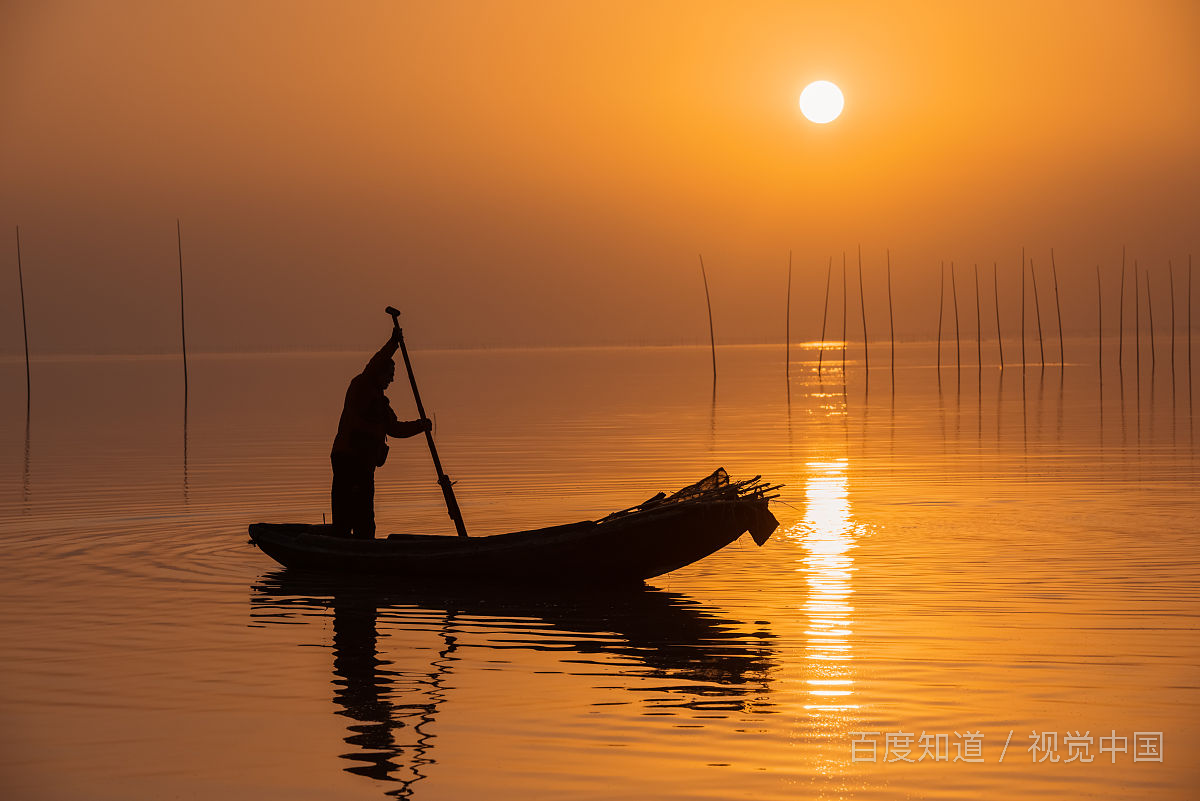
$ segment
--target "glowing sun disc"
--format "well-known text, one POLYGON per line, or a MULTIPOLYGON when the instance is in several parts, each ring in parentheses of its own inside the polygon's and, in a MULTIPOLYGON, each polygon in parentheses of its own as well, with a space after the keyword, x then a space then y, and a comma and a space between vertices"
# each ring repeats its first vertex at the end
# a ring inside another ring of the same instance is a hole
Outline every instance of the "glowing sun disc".
POLYGON ((802 113, 809 121, 822 124, 831 122, 840 115, 844 107, 844 98, 840 89, 833 82, 821 80, 809 84, 802 92, 799 98, 799 105, 802 113))

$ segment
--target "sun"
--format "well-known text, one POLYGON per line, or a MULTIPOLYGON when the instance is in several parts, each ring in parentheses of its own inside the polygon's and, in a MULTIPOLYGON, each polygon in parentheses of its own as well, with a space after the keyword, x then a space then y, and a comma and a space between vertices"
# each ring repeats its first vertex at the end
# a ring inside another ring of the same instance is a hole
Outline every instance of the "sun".
POLYGON ((799 106, 804 116, 809 120, 815 123, 823 124, 831 122, 840 115, 844 107, 844 97, 838 86, 830 81, 821 80, 811 83, 805 87, 799 98, 799 106))

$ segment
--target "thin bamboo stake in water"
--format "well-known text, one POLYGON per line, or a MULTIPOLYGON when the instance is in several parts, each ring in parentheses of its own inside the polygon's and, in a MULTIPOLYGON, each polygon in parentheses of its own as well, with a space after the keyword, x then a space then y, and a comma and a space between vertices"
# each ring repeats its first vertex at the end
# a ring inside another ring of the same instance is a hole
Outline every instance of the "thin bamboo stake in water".
POLYGON ((1103 349, 1102 342, 1103 326, 1102 303, 1102 292, 1100 271, 1100 267, 1097 263, 1096 268, 1098 307, 1098 362, 1102 373, 1103 365, 1103 349))
POLYGON ((828 309, 828 304, 830 289, 832 262, 832 257, 831 255, 827 268, 827 278, 823 318, 821 337, 819 345, 818 376, 821 376, 825 340, 828 309))
POLYGON ((1035 312, 1038 328, 1039 343, 1041 364, 1043 371, 1045 366, 1044 355, 1044 343, 1043 332, 1040 315, 1040 305, 1036 280, 1036 274, 1033 259, 1029 261, 1035 305, 1035 312))
POLYGON ((1027 365, 1026 353, 1026 341, 1025 332, 1026 328, 1025 279, 1025 259, 1024 248, 1022 248, 1021 267, 1021 351, 1022 357, 1021 361, 1023 371, 1027 365))
POLYGON ((715 337, 711 309, 711 303, 705 270, 702 255, 699 256, 706 297, 706 302, 710 327, 710 343, 712 351, 712 360, 714 384, 715 385, 717 375, 717 371, 715 353, 715 337))
POLYGON ((998 296, 998 263, 994 261, 993 279, 994 277, 994 296, 996 317, 997 333, 997 339, 999 351, 1000 369, 1004 370, 1004 360, 1002 338, 999 307, 998 296))
POLYGON ((944 260, 940 266, 939 297, 938 337, 937 340, 937 367, 940 377, 942 331, 944 302, 944 260))
POLYGON ((27 329, 25 298, 23 288, 23 274, 21 258, 19 231, 19 226, 16 226, 16 241, 20 294, 22 314, 22 321, 24 340, 26 374, 27 376, 27 411, 31 402, 31 379, 27 329))
POLYGON ((1063 346, 1063 333, 1061 313, 1061 307, 1059 299, 1059 293, 1053 247, 1051 249, 1052 273, 1056 304, 1056 311, 1058 323, 1060 350, 1060 366, 1065 367, 1065 360, 1063 346))
POLYGON ((1169 289, 1171 312, 1170 341, 1170 354, 1172 375, 1174 375, 1175 363, 1175 341, 1176 315, 1173 276, 1173 266, 1170 259, 1168 263, 1169 289))
POLYGON ((980 371, 982 367, 982 352, 981 313, 979 287, 979 280, 978 265, 974 264, 975 280, 975 288, 977 312, 977 360, 980 371))
POLYGON ((869 346, 865 308, 865 298, 863 284, 863 280, 861 250, 861 244, 858 247, 858 268, 860 288, 860 307, 863 327, 864 345, 864 368, 866 371, 866 377, 869 381, 869 346))
POLYGON ((790 291, 792 276, 792 252, 789 251, 787 294, 785 316, 785 377, 790 377, 790 291))
POLYGON ((843 384, 846 380, 847 334, 847 291, 846 268, 846 255, 843 251, 843 268, 842 272, 843 282, 843 313, 842 317, 843 321, 842 336, 843 347, 842 352, 842 364, 843 384))
POLYGON ((957 300, 954 261, 951 261, 951 273, 952 295, 954 309, 955 321, 956 351, 956 370, 961 367, 960 323, 957 300))
POLYGON ((1138 263, 1136 259, 1134 261, 1134 272, 1133 283, 1135 290, 1135 369, 1140 383, 1140 291, 1137 279, 1138 275, 1138 263))
POLYGON ((1147 292, 1147 296, 1149 319, 1149 326, 1152 362, 1152 375, 1156 365, 1156 352, 1154 334, 1154 324, 1153 317, 1152 296, 1150 287, 1149 270, 1145 275, 1145 281, 1147 292))
POLYGON ((181 338, 185 393, 185 406, 186 406, 188 394, 188 378, 186 344, 186 329, 184 313, 184 298, 183 265, 181 238, 181 229, 180 222, 177 218, 177 239, 179 266, 180 292, 181 330, 181 338))
POLYGON ((1124 283, 1126 267, 1126 250, 1124 245, 1122 251, 1122 259, 1119 294, 1119 322, 1118 331, 1119 335, 1118 344, 1118 361, 1119 369, 1123 369, 1123 320, 1124 292, 1124 283))
POLYGON ((895 348, 894 327, 891 274, 890 269, 890 248, 887 251, 887 277, 888 289, 889 311, 889 319, 891 346, 891 374, 894 383, 895 348))

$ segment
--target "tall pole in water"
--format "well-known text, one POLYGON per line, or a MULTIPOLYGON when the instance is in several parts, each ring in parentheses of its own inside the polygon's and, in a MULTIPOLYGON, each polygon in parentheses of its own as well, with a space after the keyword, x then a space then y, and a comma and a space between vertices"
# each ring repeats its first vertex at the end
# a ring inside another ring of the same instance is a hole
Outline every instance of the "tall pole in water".
POLYGON ((1126 267, 1126 249, 1123 245, 1122 252, 1122 256, 1119 293, 1118 360, 1119 370, 1123 369, 1123 322, 1124 292, 1124 283, 1126 267))
POLYGON ((1135 369, 1140 383, 1140 290, 1137 279, 1138 277, 1138 262, 1135 258, 1134 263, 1134 278, 1133 283, 1135 290, 1135 369))
POLYGON ((939 309, 938 326, 937 349, 937 366, 939 377, 940 376, 942 331, 944 306, 944 261, 940 263, 939 286, 939 309))
POLYGON ((957 299, 955 276, 955 265, 953 261, 951 263, 951 275, 952 295, 955 319, 956 355, 956 369, 960 369, 961 363, 960 322, 957 299))
POLYGON ((1025 257, 1024 248, 1022 248, 1021 263, 1021 357, 1022 370, 1024 370, 1027 364, 1026 351, 1026 339, 1025 335, 1026 325, 1026 306, 1025 299, 1026 291, 1025 286, 1026 282, 1024 269, 1025 265, 1025 257))
POLYGON ((789 251, 787 294, 785 314, 785 377, 790 377, 790 293, 792 274, 792 252, 789 251))
POLYGON ((1004 367, 1004 360, 1002 338, 998 296, 998 263, 994 261, 993 279, 994 277, 994 294, 996 318, 997 330, 997 336, 999 352, 1000 366, 1002 371, 1004 367))
POLYGON ((826 328, 828 309, 828 303, 830 291, 830 287, 832 263, 832 256, 830 256, 827 268, 827 277, 825 297, 822 327, 821 334, 821 340, 819 346, 818 371, 818 377, 822 372, 823 356, 826 333, 826 328))
POLYGON ((982 349, 981 318, 981 311, 979 287, 979 277, 978 264, 974 265, 975 288, 977 312, 977 360, 980 371, 982 367, 982 349))
POLYGON ((1168 273, 1169 279, 1171 314, 1170 339, 1170 354, 1172 375, 1174 375, 1175 365, 1175 340, 1176 318, 1176 308, 1173 277, 1173 265, 1171 260, 1168 260, 1168 273))
POLYGON ((27 328, 25 298, 23 288, 23 274, 20 245, 19 226, 16 226, 16 241, 18 268, 20 294, 22 314, 22 322, 24 339, 25 361, 27 381, 27 410, 31 403, 31 380, 27 328))
POLYGON ((865 308, 865 299, 863 285, 863 280, 861 250, 861 244, 858 247, 858 267, 860 290, 860 307, 862 319, 864 339, 864 369, 867 371, 865 375, 869 381, 869 347, 865 308))
POLYGON ((890 265, 890 247, 887 251, 887 276, 888 288, 889 310, 889 322, 891 342, 891 374, 894 383, 895 347, 893 306, 892 295, 892 287, 890 265))
POLYGON ((184 300, 183 261, 181 239, 181 224, 177 217, 177 239, 179 272, 180 292, 181 338, 185 394, 185 407, 187 402, 188 392, 188 377, 186 343, 186 329, 184 311, 185 307, 184 300))
POLYGON ((1098 263, 1096 266, 1097 288, 1098 308, 1098 362, 1102 371, 1103 346, 1102 345, 1103 325, 1102 302, 1102 291, 1100 271, 1100 267, 1098 263))
POLYGON ((705 270, 702 255, 699 256, 702 272, 702 276, 704 284, 708 314, 708 318, 710 325, 710 342, 712 353, 712 359, 714 386, 716 381, 717 371, 715 353, 715 337, 711 309, 711 303, 705 270))
POLYGON ((1060 347, 1060 367, 1065 367, 1065 361, 1063 345, 1063 333, 1060 301, 1053 247, 1051 249, 1052 273, 1055 295, 1060 347))
POLYGON ((1040 305, 1036 280, 1036 273, 1032 257, 1029 261, 1031 279, 1035 302, 1035 312, 1038 328, 1039 343, 1041 364, 1043 371, 1045 366, 1044 355, 1044 343, 1043 332, 1040 315, 1040 305))
POLYGON ((1144 274, 1147 293, 1147 297, 1149 321, 1149 327, 1151 351, 1152 363, 1152 376, 1156 366, 1156 353, 1154 331, 1152 297, 1149 278, 1149 270, 1144 274))
POLYGON ((843 268, 842 272, 843 282, 843 315, 842 340, 843 344, 842 353, 842 368, 843 384, 846 384, 847 332, 847 290, 846 267, 846 254, 843 250, 843 268))

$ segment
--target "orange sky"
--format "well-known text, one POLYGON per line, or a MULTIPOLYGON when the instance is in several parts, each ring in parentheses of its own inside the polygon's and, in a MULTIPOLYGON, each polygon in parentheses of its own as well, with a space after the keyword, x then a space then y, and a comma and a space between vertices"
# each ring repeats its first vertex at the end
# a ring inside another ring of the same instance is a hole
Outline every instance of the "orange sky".
POLYGON ((354 2, 350 11, 319 2, 7 2, 0 6, 0 228, 0 264, 0 354, 22 352, 13 226, 20 224, 33 353, 173 350, 179 343, 174 219, 183 218, 190 347, 198 351, 371 346, 388 331, 384 303, 401 306, 413 345, 706 342, 708 331, 696 254, 706 257, 719 342, 779 340, 788 250, 795 251, 794 336, 816 336, 827 258, 864 245, 868 314, 886 326, 883 254, 892 248, 900 336, 932 336, 939 260, 1001 265, 1001 303, 1015 311, 1022 244, 1042 268, 1055 247, 1069 330, 1092 324, 1095 264, 1115 282, 1123 243, 1165 287, 1166 261, 1200 251, 1200 6, 1192 2, 816 3, 354 2), (846 113, 827 127, 805 122, 795 102, 803 85, 820 78, 836 81, 846 94, 846 113))

